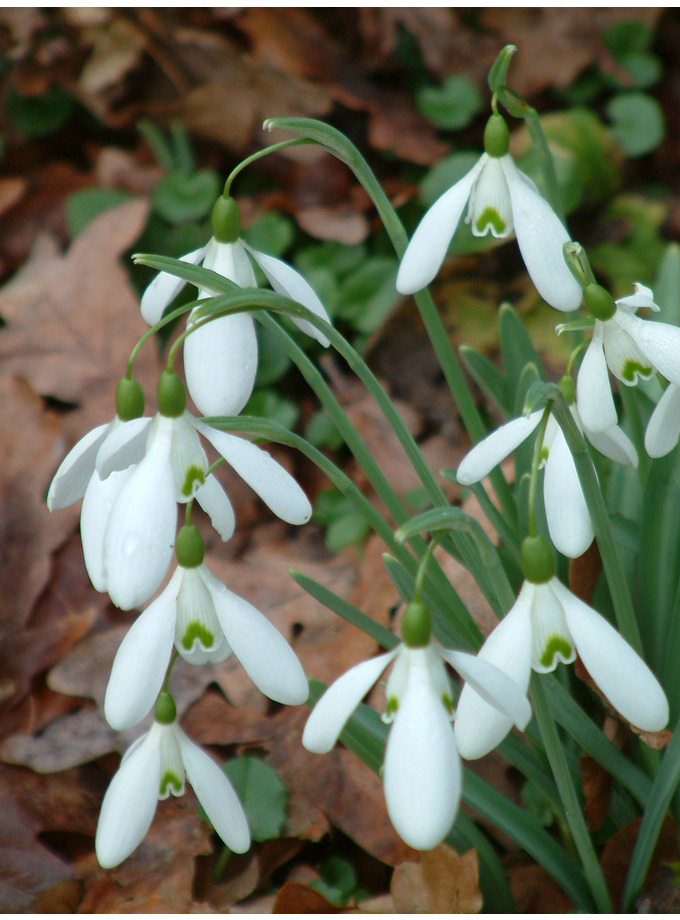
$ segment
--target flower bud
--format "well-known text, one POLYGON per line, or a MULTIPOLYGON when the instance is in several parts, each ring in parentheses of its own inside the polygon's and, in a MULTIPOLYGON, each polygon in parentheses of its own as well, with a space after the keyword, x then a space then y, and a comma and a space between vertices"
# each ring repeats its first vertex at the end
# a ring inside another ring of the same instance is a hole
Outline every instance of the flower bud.
POLYGON ((220 243, 233 243, 239 238, 241 227, 240 210, 235 200, 230 197, 221 196, 215 203, 212 211, 211 220, 213 237, 220 243))
POLYGON ((412 601, 406 606, 401 623, 401 633, 404 644, 411 648, 419 648, 427 646, 430 640, 431 626, 431 617, 428 608, 421 602, 412 601))
POLYGON ((551 547, 546 539, 540 536, 531 536, 524 539, 521 546, 521 564, 524 577, 530 582, 537 584, 545 583, 551 580, 555 572, 554 561, 551 547))
POLYGON ((166 370, 160 375, 157 387, 157 396, 158 408, 161 415, 174 418, 183 415, 186 403, 186 391, 183 383, 177 372, 166 370))
POLYGON ((129 421, 140 417, 144 414, 145 400, 143 389, 137 380, 133 378, 123 377, 118 381, 115 398, 116 412, 117 416, 123 421, 129 421))
POLYGON ((592 282, 585 287, 584 297, 586 306, 592 315, 597 319, 603 321, 611 319, 616 312, 616 305, 614 300, 610 294, 601 286, 592 282))
POLYGON ((484 147, 485 151, 489 156, 497 158, 503 157, 508 153, 509 147, 509 131, 505 120, 501 114, 492 114, 489 119, 485 128, 484 135, 484 147))
POLYGON ((177 713, 175 703, 171 694, 167 691, 163 690, 159 695, 156 703, 154 717, 156 722, 163 724, 171 724, 175 722, 177 713))
POLYGON ((575 384, 573 379, 570 374, 565 374, 559 381, 558 385, 568 404, 571 405, 575 399, 575 384))
POLYGON ((204 542, 201 534, 196 525, 185 525, 179 529, 176 539, 175 548, 178 564, 184 568, 193 568, 199 566, 203 562, 204 554, 204 542))

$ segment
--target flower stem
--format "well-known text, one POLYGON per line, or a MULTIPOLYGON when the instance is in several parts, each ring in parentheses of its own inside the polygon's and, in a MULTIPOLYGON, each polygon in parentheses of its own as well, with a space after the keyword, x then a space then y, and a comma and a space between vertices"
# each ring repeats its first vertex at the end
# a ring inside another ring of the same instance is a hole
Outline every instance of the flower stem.
POLYGON ((535 515, 535 509, 539 468, 542 454, 544 437, 552 406, 552 402, 548 399, 542 417, 537 430, 537 435, 534 446, 530 476, 528 504, 528 514, 529 534, 532 538, 536 536, 535 515))
POLYGON ((300 145, 312 143, 312 141, 306 138, 295 138, 282 141, 262 149, 245 158, 243 161, 234 168, 226 180, 223 193, 224 197, 229 197, 231 185, 241 171, 254 162, 266 156, 287 148, 300 145))

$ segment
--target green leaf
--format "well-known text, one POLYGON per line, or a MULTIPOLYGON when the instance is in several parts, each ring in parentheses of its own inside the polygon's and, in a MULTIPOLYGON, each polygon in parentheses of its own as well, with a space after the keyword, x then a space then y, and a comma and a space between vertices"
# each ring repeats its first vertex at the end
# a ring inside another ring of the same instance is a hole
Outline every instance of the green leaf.
POLYGON ((533 365, 537 370, 541 367, 539 359, 530 337, 522 321, 516 311, 507 303, 503 303, 499 312, 499 336, 504 368, 511 396, 514 413, 518 414, 521 409, 524 394, 520 392, 520 382, 525 371, 526 365, 533 365))
POLYGON ((244 808, 253 840, 259 842, 279 838, 285 823, 288 792, 286 786, 273 768, 259 759, 248 757, 241 757, 224 763, 223 769, 233 786, 244 808))
POLYGON ((445 157, 429 170, 419 185, 419 196, 422 203, 427 207, 434 203, 440 196, 471 170, 478 161, 480 157, 479 153, 469 152, 461 152, 445 157))
POLYGON ((350 545, 362 542, 367 536, 370 529, 363 515, 359 511, 350 510, 331 522, 327 528, 324 539, 325 545, 330 552, 336 553, 350 545))
POLYGON ((293 428, 300 415, 300 407, 292 400, 282 395, 278 391, 271 389, 255 391, 251 396, 243 410, 247 414, 273 420, 287 428, 293 428))
POLYGON ((256 387, 267 387, 278 382, 292 366, 292 362, 278 344, 272 340, 271 336, 258 324, 256 328, 258 343, 258 366, 256 378, 256 387))
POLYGON ((459 350, 462 359, 467 369, 486 397, 498 407, 507 419, 512 415, 512 402, 508 382, 506 378, 496 366, 484 355, 468 345, 462 345, 459 350))
POLYGON ((271 255, 279 257, 290 247, 295 238, 295 230, 292 220, 275 211, 268 211, 259 216, 242 232, 242 236, 253 248, 271 255))
POLYGON ((21 95, 12 86, 9 90, 5 102, 5 113, 17 130, 29 137, 44 137, 57 131, 67 123, 75 109, 75 101, 62 87, 54 85, 41 95, 21 95))
POLYGON ((337 312, 340 317, 350 321, 359 332, 366 334, 372 333, 400 300, 395 285, 399 264, 396 259, 389 257, 377 256, 368 260, 346 278, 340 287, 340 301, 337 312))
POLYGON ((177 224, 202 218, 208 215, 213 206, 219 190, 219 178, 214 171, 204 170, 191 174, 177 170, 164 177, 155 188, 152 197, 153 207, 156 213, 169 223, 177 224))
POLYGON ((65 202, 65 215, 68 231, 72 238, 78 234, 98 215, 131 199, 131 195, 118 189, 93 187, 78 190, 70 195, 65 202))
POLYGON ((675 325, 680 325, 680 244, 673 242, 668 244, 658 269, 654 285, 655 301, 660 308, 659 314, 653 313, 647 318, 675 325))
POLYGON ((665 121, 663 111, 658 102, 647 94, 638 92, 619 95, 612 98, 606 106, 606 112, 612 123, 612 131, 617 141, 625 153, 632 158, 642 156, 651 152, 661 143, 665 134, 665 121))
POLYGON ((662 228, 668 213, 668 204, 664 201, 626 194, 619 196, 610 204, 600 218, 605 236, 615 232, 615 242, 603 242, 589 248, 589 256, 593 269, 609 278, 611 292, 616 297, 632 294, 632 280, 653 286, 655 268, 659 265, 668 244, 662 233, 662 228))
POLYGON ((318 868, 322 879, 311 881, 309 887, 323 895, 326 899, 339 906, 343 906, 347 903, 357 887, 357 876, 353 865, 347 860, 337 856, 331 856, 318 868))
POLYGON ((452 74, 446 77, 441 87, 427 86, 420 89, 416 95, 416 105, 421 114, 432 123, 443 129, 454 130, 466 127, 473 119, 483 106, 483 97, 477 85, 469 78, 461 74, 452 74))

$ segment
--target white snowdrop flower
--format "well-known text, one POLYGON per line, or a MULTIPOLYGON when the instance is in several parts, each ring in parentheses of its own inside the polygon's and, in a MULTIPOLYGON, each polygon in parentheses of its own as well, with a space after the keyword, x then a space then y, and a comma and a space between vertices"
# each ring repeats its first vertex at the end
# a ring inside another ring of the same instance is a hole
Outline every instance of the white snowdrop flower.
MULTIPOLYGON (((532 572, 526 565, 525 544, 522 548, 523 567, 526 577, 515 604, 487 638, 478 657, 504 671, 520 689, 527 691, 532 669, 542 674, 554 670, 559 662, 570 663, 579 655, 591 677, 615 709, 633 725, 646 731, 659 731, 668 723, 669 711, 666 696, 655 676, 634 650, 602 616, 568 590, 553 574, 552 554, 546 541, 538 537, 527 539, 540 542, 539 568, 532 572)), ((471 685, 465 685, 459 698, 454 733, 461 755, 469 760, 484 756, 501 742, 513 725, 510 719, 488 704, 471 685)))
POLYGON ((139 723, 151 709, 161 689, 173 646, 183 658, 193 664, 223 661, 234 653, 260 691, 275 701, 290 705, 300 704, 308 698, 308 685, 300 663, 287 642, 265 616, 251 604, 231 591, 214 575, 203 561, 203 541, 196 525, 185 525, 178 534, 176 549, 179 564, 165 589, 130 628, 115 657, 105 699, 105 714, 110 725, 120 731, 139 723))
MULTIPOLYGON (((595 534, 572 455, 562 431, 551 415, 547 423, 542 449, 542 464, 545 469, 543 487, 545 511, 551 540, 560 553, 574 559, 583 554, 590 545, 595 534)), ((503 424, 476 445, 465 455, 457 470, 457 481, 463 485, 470 485, 484 478, 527 438, 538 426, 544 413, 542 409, 503 424)), ((595 448, 610 459, 636 467, 638 460, 635 448, 623 431, 615 424, 605 431, 591 431, 582 424, 576 404, 572 403, 570 407, 575 422, 595 448)))
POLYGON ((429 637, 429 614, 424 628, 419 620, 425 607, 414 602, 407 607, 402 624, 403 642, 390 651, 353 667, 330 686, 316 704, 303 733, 303 745, 314 753, 326 753, 333 748, 347 722, 362 699, 392 661, 395 665, 386 686, 387 709, 383 719, 391 724, 385 751, 383 778, 388 813, 395 828, 405 842, 417 849, 426 850, 437 846, 450 830, 457 813, 460 799, 462 771, 451 722, 454 714, 451 689, 444 662, 448 663, 487 700, 523 729, 532 715, 525 695, 496 668, 486 668, 486 663, 467 653, 445 649, 429 637))
POLYGON ((667 387, 650 417, 645 433, 645 448, 650 457, 657 458, 667 455, 675 446, 680 438, 680 384, 670 383, 667 387))
POLYGON ((189 739, 175 721, 175 706, 169 694, 163 693, 156 710, 156 720, 149 731, 136 741, 127 751, 104 796, 95 837, 95 849, 99 863, 105 868, 113 868, 126 859, 140 844, 150 828, 158 802, 172 795, 183 795, 187 779, 215 830, 229 848, 238 853, 246 852, 250 845, 250 834, 246 817, 240 802, 224 772, 213 759, 189 739))
POLYGON ((496 238, 507 238, 514 230, 525 265, 539 294, 550 305, 562 311, 576 310, 582 301, 582 289, 570 271, 563 255, 563 245, 571 239, 563 224, 529 178, 518 170, 508 152, 508 132, 506 123, 501 115, 492 115, 485 131, 485 152, 475 166, 432 205, 421 220, 402 258, 396 284, 398 292, 405 294, 417 292, 431 282, 440 268, 467 205, 467 220, 475 236, 483 236, 490 232, 496 238))
POLYGON ((659 310, 653 299, 653 292, 642 284, 635 284, 635 294, 614 301, 600 285, 590 284, 585 289, 585 302, 595 319, 592 338, 580 367, 577 379, 577 393, 579 409, 584 426, 595 432, 605 430, 616 424, 617 416, 608 371, 627 386, 634 386, 638 379, 649 379, 657 371, 672 382, 680 384, 680 329, 668 324, 643 319, 635 315, 638 309, 645 308, 655 311, 659 310))
MULTIPOLYGON (((184 364, 188 391, 199 411, 206 416, 235 415, 240 412, 252 393, 257 369, 258 349, 253 317, 247 313, 238 313, 211 321, 187 337, 184 346, 184 364)), ((234 199, 221 197, 213 210, 213 236, 206 246, 183 256, 182 260, 214 271, 243 288, 255 287, 257 283, 251 259, 259 266, 276 292, 298 302, 326 321, 330 320, 320 300, 308 282, 291 266, 282 260, 256 250, 240 239, 240 214, 234 199)), ((165 309, 186 283, 175 276, 161 271, 145 290, 141 302, 142 317, 151 325, 160 319, 165 309)), ((299 328, 325 346, 329 344, 327 339, 305 320, 293 319, 299 328)), ((198 293, 201 298, 212 296, 213 292, 205 288, 198 293)), ((188 327, 196 320, 197 308, 189 314, 188 327)))

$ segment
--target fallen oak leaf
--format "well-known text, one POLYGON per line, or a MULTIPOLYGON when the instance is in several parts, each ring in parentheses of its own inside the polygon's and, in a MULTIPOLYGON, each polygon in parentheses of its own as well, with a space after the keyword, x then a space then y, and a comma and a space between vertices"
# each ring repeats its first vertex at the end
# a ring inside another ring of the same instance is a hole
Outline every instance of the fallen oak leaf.
POLYGON ((394 904, 396 913, 480 913, 483 905, 478 876, 478 859, 476 850, 472 849, 461 855, 442 843, 432 850, 421 853, 418 862, 403 862, 396 867, 391 880, 390 890, 394 904))

